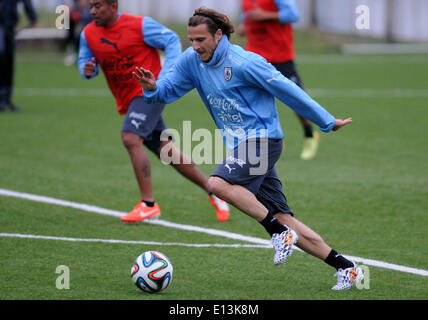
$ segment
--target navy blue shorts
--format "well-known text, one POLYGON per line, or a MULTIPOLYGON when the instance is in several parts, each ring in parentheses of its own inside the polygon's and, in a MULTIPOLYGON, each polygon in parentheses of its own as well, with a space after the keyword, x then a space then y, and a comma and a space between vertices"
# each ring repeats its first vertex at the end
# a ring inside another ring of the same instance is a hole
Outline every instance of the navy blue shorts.
POLYGON ((165 106, 165 104, 156 103, 152 104, 145 102, 143 97, 136 97, 131 102, 127 112, 123 121, 122 132, 131 132, 143 138, 143 144, 154 153, 157 154, 162 141, 160 139, 162 131, 167 129, 164 121, 162 117, 162 112, 165 106))
POLYGON ((302 89, 304 90, 304 87, 301 79, 298 74, 295 64, 293 60, 292 60, 281 63, 272 63, 273 66, 287 78, 292 81, 302 89))
POLYGON ((294 214, 287 204, 287 200, 283 192, 281 180, 279 180, 275 165, 281 155, 283 144, 282 139, 250 139, 242 143, 229 154, 223 162, 216 169, 211 176, 219 177, 231 184, 236 185, 241 185, 254 194, 259 201, 273 214, 280 213, 288 213, 292 215, 294 214))

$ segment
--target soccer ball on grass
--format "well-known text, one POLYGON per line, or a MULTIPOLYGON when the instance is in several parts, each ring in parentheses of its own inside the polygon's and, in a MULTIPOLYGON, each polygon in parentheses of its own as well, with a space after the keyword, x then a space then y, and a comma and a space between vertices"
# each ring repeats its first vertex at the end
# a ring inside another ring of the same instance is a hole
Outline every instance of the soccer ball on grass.
POLYGON ((154 293, 166 289, 172 281, 173 273, 173 267, 169 259, 163 254, 157 251, 147 251, 138 256, 131 267, 131 276, 132 280, 139 289, 149 293, 154 293))

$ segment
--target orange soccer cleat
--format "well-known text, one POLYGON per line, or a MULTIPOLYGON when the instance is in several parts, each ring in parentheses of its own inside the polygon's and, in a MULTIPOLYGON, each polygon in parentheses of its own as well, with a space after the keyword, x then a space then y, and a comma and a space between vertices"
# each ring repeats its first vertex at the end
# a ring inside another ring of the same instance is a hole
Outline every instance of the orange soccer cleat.
POLYGON ((227 204, 224 200, 222 200, 214 195, 209 195, 208 198, 214 208, 215 208, 218 221, 221 222, 227 221, 229 217, 229 208, 227 204))
POLYGON ((139 202, 130 213, 121 217, 121 221, 131 223, 140 221, 151 218, 158 218, 160 215, 160 209, 157 203, 152 207, 147 206, 143 201, 139 201, 139 202))

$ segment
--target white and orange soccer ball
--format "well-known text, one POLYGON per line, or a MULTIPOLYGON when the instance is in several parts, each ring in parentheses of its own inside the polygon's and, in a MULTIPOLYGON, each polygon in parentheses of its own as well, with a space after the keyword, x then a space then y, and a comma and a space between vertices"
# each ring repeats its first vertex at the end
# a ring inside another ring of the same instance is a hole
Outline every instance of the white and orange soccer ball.
POLYGON ((173 276, 173 267, 167 256, 157 251, 147 251, 138 256, 134 262, 131 269, 131 276, 132 280, 139 289, 149 293, 154 293, 166 289, 171 283, 173 276))

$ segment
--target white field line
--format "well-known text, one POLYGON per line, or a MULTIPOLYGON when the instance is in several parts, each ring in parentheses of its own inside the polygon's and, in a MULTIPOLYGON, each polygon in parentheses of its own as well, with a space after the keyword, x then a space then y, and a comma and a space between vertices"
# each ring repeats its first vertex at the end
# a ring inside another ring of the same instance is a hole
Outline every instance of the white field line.
POLYGON ((14 90, 16 94, 26 96, 42 96, 65 97, 69 96, 73 97, 80 96, 109 97, 110 99, 111 95, 110 90, 103 88, 17 88, 14 90))
POLYGON ((331 65, 352 64, 388 64, 390 65, 396 63, 409 65, 410 64, 424 64, 428 62, 428 58, 426 54, 422 55, 396 55, 398 56, 390 55, 387 58, 383 55, 356 55, 334 54, 302 54, 297 56, 296 61, 298 66, 301 64, 331 65))
MULTIPOLYGON (((338 89, 316 88, 306 90, 313 98, 328 97, 342 97, 375 98, 428 98, 428 89, 422 89, 402 88, 398 89, 338 89)), ((78 96, 97 97, 104 97, 111 98, 111 95, 108 89, 96 88, 89 89, 87 88, 16 88, 15 90, 16 94, 26 96, 35 96, 74 97, 78 96)))
MULTIPOLYGON (((66 207, 69 207, 89 212, 117 217, 124 215, 127 213, 85 204, 78 203, 42 196, 8 190, 4 189, 0 189, 0 195, 34 201, 44 203, 53 204, 66 207)), ((167 227, 175 228, 183 230, 198 232, 238 240, 244 241, 260 245, 257 247, 266 248, 271 247, 269 240, 229 232, 220 230, 200 227, 169 222, 168 221, 157 219, 159 220, 146 220, 145 223, 155 224, 167 227)), ((428 270, 421 269, 398 265, 381 261, 353 256, 346 255, 344 256, 356 262, 360 262, 367 265, 418 275, 428 276, 428 270)), ((100 241, 125 241, 123 240, 107 240, 97 239, 100 241)), ((20 235, 20 237, 29 237, 32 235, 20 235)), ((0 234, 5 236, 5 233, 0 234)), ((70 238, 62 238, 65 239, 72 239, 70 238)))
POLYGON ((100 243, 123 244, 137 244, 142 245, 165 246, 180 246, 185 247, 208 248, 214 247, 217 248, 271 248, 271 245, 245 244, 221 244, 217 243, 211 244, 198 244, 188 243, 166 242, 128 240, 109 239, 87 238, 83 238, 61 237, 53 236, 33 235, 29 234, 9 233, 0 233, 0 237, 28 239, 54 240, 57 241, 80 242, 100 243))
MULTIPOLYGON (((59 205, 65 207, 69 207, 89 212, 117 217, 121 217, 123 215, 128 213, 126 212, 122 212, 85 204, 72 202, 48 197, 12 191, 10 190, 0 189, 0 195, 24 199, 43 203, 59 205)), ((144 223, 154 224, 172 228, 203 233, 247 242, 252 243, 266 245, 270 245, 270 241, 268 240, 225 231, 219 230, 175 223, 159 219, 155 220, 144 220, 144 223)))
POLYGON ((332 97, 355 98, 428 98, 428 89, 410 89, 406 88, 398 89, 320 89, 314 88, 307 90, 309 95, 315 98, 332 97))

